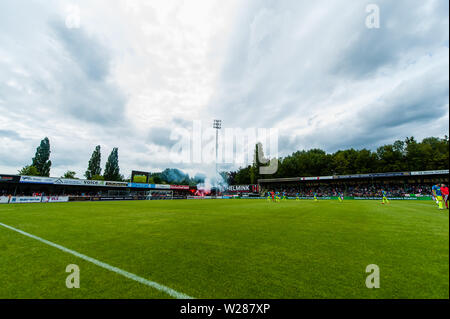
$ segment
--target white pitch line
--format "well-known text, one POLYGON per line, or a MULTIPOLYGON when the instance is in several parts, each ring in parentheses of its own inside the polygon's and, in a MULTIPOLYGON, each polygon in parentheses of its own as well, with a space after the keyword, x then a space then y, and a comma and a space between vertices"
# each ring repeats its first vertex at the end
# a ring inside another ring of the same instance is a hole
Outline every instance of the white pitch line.
POLYGON ((148 280, 139 276, 108 264, 95 259, 62 246, 39 237, 28 233, 5 224, 0 223, 0 225, 4 227, 41 242, 75 256, 92 263, 103 268, 121 275, 125 277, 154 288, 160 291, 164 292, 173 297, 179 299, 192 299, 194 298, 182 293, 160 284, 156 282, 148 280))

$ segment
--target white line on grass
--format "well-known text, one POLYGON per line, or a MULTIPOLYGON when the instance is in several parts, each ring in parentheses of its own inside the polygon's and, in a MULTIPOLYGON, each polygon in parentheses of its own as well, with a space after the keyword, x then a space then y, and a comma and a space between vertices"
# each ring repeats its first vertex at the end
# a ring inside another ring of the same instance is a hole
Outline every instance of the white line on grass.
POLYGON ((57 244, 36 236, 2 223, 0 225, 4 227, 19 233, 23 235, 34 239, 53 247, 92 263, 96 265, 106 269, 143 284, 154 288, 160 291, 164 292, 173 297, 179 299, 194 299, 186 294, 181 293, 166 286, 160 284, 156 282, 145 279, 134 274, 100 261, 57 244))

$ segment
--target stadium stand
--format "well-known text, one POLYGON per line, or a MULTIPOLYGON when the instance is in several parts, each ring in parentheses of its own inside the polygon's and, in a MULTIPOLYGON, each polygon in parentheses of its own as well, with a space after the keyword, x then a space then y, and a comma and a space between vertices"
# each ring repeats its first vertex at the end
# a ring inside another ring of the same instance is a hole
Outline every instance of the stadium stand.
POLYGON ((180 199, 187 198, 190 192, 190 186, 184 185, 154 184, 88 180, 29 176, 12 175, 2 174, 0 177, 0 196, 5 197, 13 196, 16 197, 43 197, 41 196, 54 197, 63 196, 70 201, 101 200, 122 200, 167 199, 180 199))
POLYGON ((431 189, 432 185, 444 183, 448 185, 448 178, 449 170, 438 170, 434 171, 397 172, 389 173, 363 174, 329 176, 307 177, 279 178, 275 179, 259 179, 258 182, 264 195, 267 196, 267 192, 284 192, 288 196, 294 196, 309 197, 316 193, 317 197, 327 197, 336 196, 340 193, 350 197, 366 197, 368 198, 381 196, 381 190, 386 191, 388 196, 394 197, 427 196, 431 196, 431 189))

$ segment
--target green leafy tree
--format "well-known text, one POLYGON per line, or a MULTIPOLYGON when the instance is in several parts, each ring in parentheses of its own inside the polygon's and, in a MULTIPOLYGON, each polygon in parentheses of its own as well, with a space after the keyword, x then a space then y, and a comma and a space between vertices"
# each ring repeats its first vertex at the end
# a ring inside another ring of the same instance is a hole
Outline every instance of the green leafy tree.
POLYGON ((76 176, 76 172, 72 171, 67 171, 67 173, 66 171, 62 177, 64 178, 71 179, 76 179, 75 174, 76 176))
POLYGON ((34 176, 38 176, 40 175, 36 167, 35 167, 31 165, 28 165, 22 168, 22 169, 18 171, 19 175, 34 176))
POLYGON ((240 169, 236 174, 234 179, 236 184, 251 184, 251 174, 250 174, 252 167, 250 164, 249 166, 240 169))
POLYGON ((88 179, 93 179, 93 176, 100 175, 101 175, 101 149, 100 145, 97 145, 94 150, 88 164, 88 168, 86 172, 85 173, 85 177, 88 179))
POLYGON ((37 148, 35 156, 32 160, 32 166, 34 166, 37 170, 39 172, 39 176, 47 176, 47 178, 50 174, 51 161, 49 160, 50 154, 50 145, 49 140, 46 136, 41 142, 39 147, 37 148))
POLYGON ((101 175, 93 175, 91 179, 92 180, 104 180, 104 177, 101 175))
POLYGON ((118 157, 118 148, 113 148, 113 149, 107 160, 103 177, 104 177, 105 180, 116 181, 120 181, 122 180, 122 176, 120 175, 120 171, 118 157))
POLYGON ((258 179, 261 177, 259 173, 260 168, 262 164, 260 160, 262 158, 264 162, 264 155, 262 143, 258 142, 255 146, 253 164, 250 170, 250 180, 251 184, 256 184, 258 179))
POLYGON ((150 178, 149 179, 149 183, 152 184, 161 184, 163 181, 161 177, 161 173, 152 173, 150 178))
POLYGON ((314 176, 387 172, 413 171, 427 170, 448 169, 449 155, 449 140, 447 136, 443 138, 432 137, 424 138, 421 143, 411 137, 378 147, 376 152, 366 149, 357 150, 353 149, 339 150, 331 154, 319 149, 297 151, 283 158, 278 159, 278 169, 275 174, 258 176, 255 170, 258 166, 255 160, 252 166, 240 168, 237 172, 230 172, 230 184, 248 183, 259 178, 314 176))

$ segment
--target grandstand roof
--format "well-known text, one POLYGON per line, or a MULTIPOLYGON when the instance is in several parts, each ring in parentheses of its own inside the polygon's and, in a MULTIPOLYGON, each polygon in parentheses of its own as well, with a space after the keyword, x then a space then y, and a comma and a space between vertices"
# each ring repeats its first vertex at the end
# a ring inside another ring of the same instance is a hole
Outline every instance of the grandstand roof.
POLYGON ((383 177, 390 177, 413 176, 441 175, 449 174, 449 170, 447 169, 445 170, 435 170, 421 171, 399 172, 375 173, 361 174, 341 175, 327 176, 305 177, 274 178, 266 179, 258 179, 258 183, 269 183, 274 182, 278 183, 287 182, 306 181, 323 180, 346 179, 370 178, 383 177))

